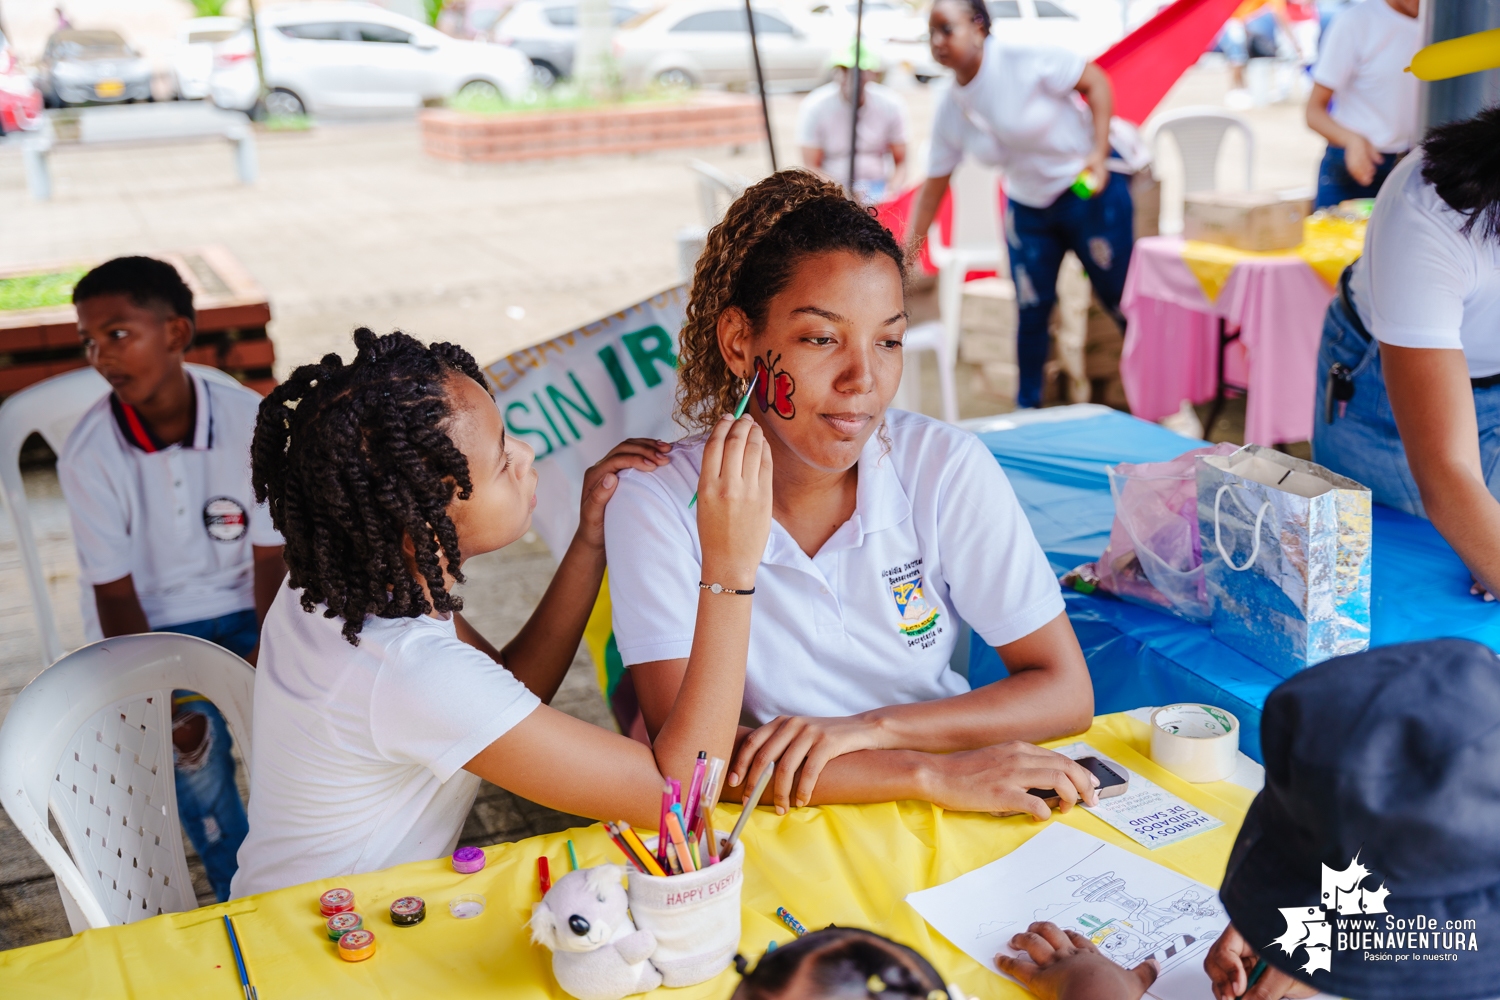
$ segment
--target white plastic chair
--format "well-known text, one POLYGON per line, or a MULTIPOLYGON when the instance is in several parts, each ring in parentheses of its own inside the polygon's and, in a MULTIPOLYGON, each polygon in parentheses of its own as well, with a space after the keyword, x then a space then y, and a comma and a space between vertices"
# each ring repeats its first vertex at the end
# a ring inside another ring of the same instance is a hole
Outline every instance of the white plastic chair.
POLYGON ((1170 134, 1178 148, 1183 170, 1183 195, 1215 190, 1217 186, 1216 171, 1220 150, 1226 134, 1233 128, 1242 134, 1245 148, 1244 176, 1246 190, 1253 190, 1254 136, 1250 123, 1242 116, 1211 106, 1183 108, 1157 116, 1149 125, 1146 142, 1154 161, 1160 162, 1159 140, 1162 134, 1170 134))
POLYGON ((999 177, 997 171, 966 161, 951 174, 950 189, 953 205, 952 242, 943 244, 939 228, 935 224, 928 233, 929 253, 938 270, 938 299, 940 319, 908 327, 902 350, 909 362, 916 362, 915 353, 929 350, 937 356, 944 421, 958 422, 956 367, 961 328, 963 286, 966 273, 977 270, 1006 271, 1007 257, 1000 235, 999 177))
MULTIPOLYGON (((46 585, 19 465, 20 451, 29 434, 39 433, 54 452, 60 455, 68 436, 86 411, 110 390, 106 381, 89 367, 46 379, 11 395, 0 406, 0 498, 12 522, 16 543, 31 594, 46 666, 58 660, 64 652, 46 585)), ((210 379, 239 385, 233 377, 215 368, 189 364, 195 372, 210 379)))
POLYGON ((175 795, 171 736, 172 691, 183 688, 203 694, 221 711, 249 767, 254 670, 248 663, 214 643, 186 635, 153 633, 109 638, 74 651, 44 671, 20 692, 0 727, 0 800, 14 824, 54 872, 73 932, 125 923, 197 907, 185 857, 175 795), (49 809, 67 849, 48 830, 49 809))

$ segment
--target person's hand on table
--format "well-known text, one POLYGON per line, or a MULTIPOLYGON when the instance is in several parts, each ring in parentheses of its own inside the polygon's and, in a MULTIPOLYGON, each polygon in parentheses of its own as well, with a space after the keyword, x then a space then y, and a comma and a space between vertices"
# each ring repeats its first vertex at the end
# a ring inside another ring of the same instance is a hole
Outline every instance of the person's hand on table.
POLYGON ((822 769, 835 757, 860 750, 884 748, 878 727, 856 716, 828 718, 793 716, 781 716, 753 731, 742 741, 727 778, 728 786, 742 785, 752 789, 766 767, 774 763, 778 768, 771 785, 773 802, 779 814, 791 806, 802 807, 809 802, 822 769))
POLYGON ((1027 931, 1013 936, 1010 946, 1023 952, 1021 956, 995 955, 997 968, 1015 978, 1041 1000, 1138 1000, 1158 976, 1160 969, 1155 959, 1149 958, 1134 968, 1127 970, 1101 954, 1090 940, 1071 930, 1064 931, 1052 922, 1032 923, 1027 931))
POLYGON ((928 800, 950 811, 989 812, 998 815, 1025 813, 1045 822, 1052 810, 1042 798, 1030 794, 1029 789, 1053 789, 1058 797, 1060 811, 1067 812, 1076 801, 1092 807, 1098 803, 1097 780, 1088 770, 1064 755, 1018 740, 974 750, 932 755, 928 800))
POLYGON ((672 447, 670 443, 654 439, 632 438, 621 442, 584 473, 580 522, 576 537, 584 543, 601 550, 604 546, 603 511, 618 483, 617 472, 629 468, 645 471, 654 471, 668 462, 668 453, 672 447))
POLYGON ((1350 176, 1362 186, 1368 186, 1373 183, 1378 165, 1383 164, 1384 156, 1363 135, 1352 134, 1345 146, 1345 167, 1350 176))
POLYGON ((1313 996, 1318 992, 1315 988, 1297 980, 1278 969, 1268 965, 1252 988, 1248 986, 1249 978, 1259 960, 1258 953, 1244 939, 1231 922, 1225 929, 1210 949, 1204 961, 1204 967, 1212 982, 1213 993, 1216 1000, 1235 1000, 1240 997, 1250 1000, 1280 1000, 1284 998, 1305 998, 1313 996))

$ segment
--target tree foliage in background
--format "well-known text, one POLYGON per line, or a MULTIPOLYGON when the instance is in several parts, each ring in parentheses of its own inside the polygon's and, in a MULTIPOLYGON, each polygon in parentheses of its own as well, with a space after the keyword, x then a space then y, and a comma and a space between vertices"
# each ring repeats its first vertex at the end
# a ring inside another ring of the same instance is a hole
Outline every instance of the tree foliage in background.
POLYGON ((445 5, 445 0, 423 0, 423 5, 426 18, 429 24, 433 26, 437 25, 440 15, 445 5))
POLYGON ((191 0, 197 17, 213 17, 222 16, 223 10, 226 5, 227 0, 191 0))

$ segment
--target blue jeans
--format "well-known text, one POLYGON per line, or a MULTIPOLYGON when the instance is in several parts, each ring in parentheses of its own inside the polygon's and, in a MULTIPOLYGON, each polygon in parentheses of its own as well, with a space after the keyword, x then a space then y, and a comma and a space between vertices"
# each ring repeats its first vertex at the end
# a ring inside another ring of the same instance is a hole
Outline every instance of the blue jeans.
POLYGON ((1385 153, 1383 162, 1377 165, 1375 175, 1370 185, 1362 185, 1350 175, 1345 165, 1345 149, 1329 145, 1320 164, 1315 205, 1315 209, 1329 207, 1350 199, 1374 198, 1389 175, 1399 161, 1398 155, 1385 153))
MULTIPOLYGON (((204 863, 208 879, 220 903, 228 899, 232 877, 237 869, 237 852, 249 830, 247 816, 236 785, 234 762, 231 753, 232 739, 223 716, 213 704, 192 691, 174 690, 174 726, 196 714, 205 717, 207 749, 202 754, 184 754, 174 748, 174 775, 180 823, 204 863)), ((217 618, 163 627, 160 631, 188 634, 212 641, 241 656, 248 654, 260 639, 254 610, 244 610, 217 618)))
POLYGON ((1009 199, 1005 227, 1019 310, 1017 354, 1019 369, 1018 407, 1036 407, 1041 401, 1043 370, 1050 345, 1049 318, 1056 299, 1056 282, 1065 251, 1072 249, 1085 268, 1096 296, 1124 331, 1125 324, 1118 308, 1134 242, 1134 217, 1128 177, 1112 174, 1106 189, 1089 199, 1080 199, 1071 190, 1065 191, 1049 206, 1038 210, 1009 199))
MULTIPOLYGON (((1317 397, 1312 445, 1313 461, 1370 487, 1375 502, 1426 518, 1418 488, 1411 474, 1384 384, 1378 342, 1364 339, 1340 296, 1335 296, 1327 311, 1318 358, 1317 397), (1354 394, 1341 411, 1338 403, 1334 405, 1332 423, 1326 421, 1329 368, 1337 361, 1353 372, 1354 394)), ((1478 422, 1482 466, 1490 492, 1500 498, 1500 387, 1473 390, 1478 422)))

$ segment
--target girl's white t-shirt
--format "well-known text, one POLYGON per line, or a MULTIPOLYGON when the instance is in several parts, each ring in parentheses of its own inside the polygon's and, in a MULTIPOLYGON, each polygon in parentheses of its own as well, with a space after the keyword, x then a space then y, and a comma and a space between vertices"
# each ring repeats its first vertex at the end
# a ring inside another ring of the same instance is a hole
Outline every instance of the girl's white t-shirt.
POLYGON ((950 176, 967 153, 983 163, 1003 170, 1007 195, 1020 204, 1040 209, 1050 206, 1077 178, 1094 146, 1094 129, 1091 111, 1075 90, 1088 62, 1082 57, 1061 48, 1005 45, 992 35, 986 42, 979 72, 966 86, 952 85, 940 96, 931 138, 928 177, 950 176))
POLYGON ((1424 41, 1421 18, 1409 17, 1393 9, 1386 0, 1365 0, 1338 14, 1329 25, 1313 75, 1314 81, 1334 91, 1330 115, 1336 122, 1368 139, 1382 153, 1403 153, 1417 143, 1421 134, 1419 109, 1420 81, 1405 69, 1424 41))
MULTIPOLYGON (((993 647, 1025 637, 1064 611, 1060 588, 1002 469, 974 434, 918 414, 890 409, 885 420, 890 452, 875 433, 860 456, 855 512, 811 558, 775 520, 756 579, 744 705, 761 723, 781 715, 845 716, 888 705, 935 700, 969 691, 968 681, 948 665, 963 619, 993 647)), ((689 657, 698 606, 701 560, 695 509, 687 506, 698 484, 703 438, 674 445, 668 464, 651 473, 626 470, 606 511, 606 540, 615 642, 625 666, 689 657)), ((715 600, 745 600, 721 594, 715 600)))
POLYGON ((405 862, 438 858, 453 850, 482 779, 461 769, 467 762, 539 707, 539 699, 502 666, 457 637, 454 622, 427 616, 397 619, 366 618, 357 647, 343 639, 341 618, 324 618, 324 605, 305 613, 299 592, 284 584, 265 619, 255 684, 250 767, 249 832, 239 851, 231 895, 236 898, 311 881, 377 870, 405 862))
POLYGON ((1369 332, 1381 343, 1413 348, 1462 349, 1472 379, 1500 373, 1500 240, 1485 237, 1478 226, 1464 234, 1465 216, 1452 209, 1422 176, 1423 158, 1420 150, 1413 152, 1394 169, 1378 195, 1366 233, 1364 253, 1356 263, 1349 283, 1354 305, 1369 332))

